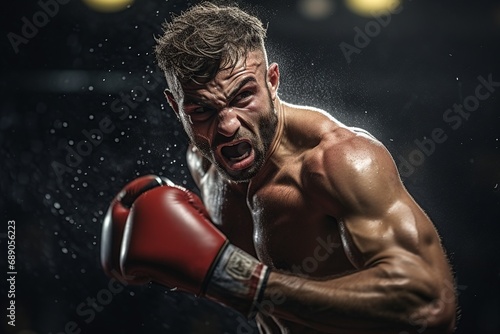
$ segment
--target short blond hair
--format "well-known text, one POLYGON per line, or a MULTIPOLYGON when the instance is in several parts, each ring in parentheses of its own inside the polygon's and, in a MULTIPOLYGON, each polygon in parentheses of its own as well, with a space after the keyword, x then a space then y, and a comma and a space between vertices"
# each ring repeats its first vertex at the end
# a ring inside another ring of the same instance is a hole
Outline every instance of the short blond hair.
POLYGON ((183 92, 176 92, 182 85, 192 83, 203 84, 213 79, 217 73, 221 70, 235 67, 241 58, 245 58, 248 53, 260 48, 265 54, 264 42, 266 35, 266 29, 258 18, 249 14, 235 6, 222 6, 207 2, 203 2, 192 7, 178 16, 173 16, 171 22, 166 22, 163 26, 164 31, 162 36, 156 39, 155 53, 159 67, 164 71, 170 89, 177 98, 183 92))

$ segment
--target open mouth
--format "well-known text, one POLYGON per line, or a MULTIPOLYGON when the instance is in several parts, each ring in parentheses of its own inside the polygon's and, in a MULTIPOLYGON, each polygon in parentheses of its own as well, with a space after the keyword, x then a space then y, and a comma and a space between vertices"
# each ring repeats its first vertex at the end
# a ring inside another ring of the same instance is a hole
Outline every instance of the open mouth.
POLYGON ((223 156, 227 159, 231 161, 239 161, 247 157, 250 153, 252 148, 249 142, 241 142, 239 143, 234 145, 230 145, 222 147, 221 152, 223 156))
POLYGON ((254 154, 253 152, 253 148, 250 142, 246 141, 239 141, 239 142, 228 144, 223 146, 220 150, 220 152, 225 161, 226 165, 231 169, 236 170, 240 170, 248 167, 253 161, 254 154))

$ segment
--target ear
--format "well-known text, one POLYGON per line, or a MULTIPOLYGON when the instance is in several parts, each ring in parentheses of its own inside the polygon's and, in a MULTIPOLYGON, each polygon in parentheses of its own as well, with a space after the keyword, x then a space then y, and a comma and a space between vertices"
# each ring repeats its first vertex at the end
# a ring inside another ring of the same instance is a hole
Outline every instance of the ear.
POLYGON ((179 116, 179 108, 178 104, 175 99, 171 91, 167 89, 165 89, 164 92, 164 94, 169 104, 176 114, 179 116))
POLYGON ((279 67, 277 63, 272 63, 269 67, 267 73, 267 81, 268 87, 271 93, 272 100, 274 101, 276 98, 279 85, 280 78, 279 67))

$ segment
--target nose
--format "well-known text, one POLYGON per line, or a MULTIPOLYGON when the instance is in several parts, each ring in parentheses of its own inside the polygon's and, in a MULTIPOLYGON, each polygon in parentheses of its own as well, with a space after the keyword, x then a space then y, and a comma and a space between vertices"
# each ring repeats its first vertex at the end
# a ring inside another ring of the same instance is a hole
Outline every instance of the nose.
POLYGON ((226 137, 230 137, 234 135, 238 130, 241 124, 232 108, 225 108, 219 112, 218 132, 226 137))

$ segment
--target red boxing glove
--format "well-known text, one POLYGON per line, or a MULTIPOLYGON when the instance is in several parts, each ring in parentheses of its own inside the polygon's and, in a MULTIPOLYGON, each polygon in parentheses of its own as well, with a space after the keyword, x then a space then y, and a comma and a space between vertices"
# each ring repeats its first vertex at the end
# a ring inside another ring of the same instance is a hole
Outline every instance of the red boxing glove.
POLYGON ((254 314, 256 306, 262 296, 269 273, 269 269, 250 255, 229 243, 227 239, 211 222, 202 202, 196 195, 166 179, 150 175, 139 178, 129 184, 113 201, 104 220, 101 245, 101 260, 104 270, 108 275, 125 280, 133 284, 140 284, 153 281, 170 288, 176 288, 215 300, 232 307, 249 316, 254 314))
POLYGON ((120 251, 126 222, 130 212, 131 207, 136 198, 146 191, 159 186, 166 184, 164 180, 158 177, 152 175, 148 175, 137 179, 129 183, 113 200, 104 219, 101 236, 101 263, 106 274, 117 279, 123 279, 120 267, 120 251))

